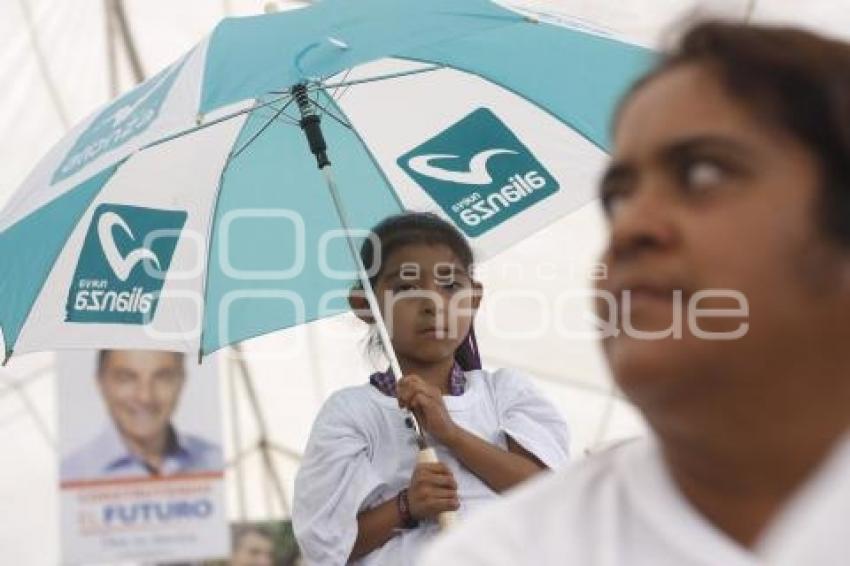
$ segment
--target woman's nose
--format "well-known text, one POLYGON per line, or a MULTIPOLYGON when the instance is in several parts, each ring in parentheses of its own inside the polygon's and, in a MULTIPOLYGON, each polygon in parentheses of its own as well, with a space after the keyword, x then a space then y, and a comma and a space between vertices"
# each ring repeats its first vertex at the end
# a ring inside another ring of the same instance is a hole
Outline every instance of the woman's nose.
POLYGON ((672 219, 673 205, 663 191, 653 187, 643 187, 636 190, 626 199, 619 203, 615 212, 610 218, 610 237, 609 254, 615 258, 627 258, 649 251, 656 251, 666 248, 674 241, 675 231, 672 219))

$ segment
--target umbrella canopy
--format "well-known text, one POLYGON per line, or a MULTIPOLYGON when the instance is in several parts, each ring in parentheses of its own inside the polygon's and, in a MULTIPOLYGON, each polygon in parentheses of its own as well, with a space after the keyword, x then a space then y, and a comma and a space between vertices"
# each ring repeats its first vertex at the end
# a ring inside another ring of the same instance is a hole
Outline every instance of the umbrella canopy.
POLYGON ((340 180, 341 203, 355 229, 366 229, 386 215, 403 209, 432 210, 454 221, 485 259, 591 199, 591 180, 607 146, 608 115, 625 88, 652 60, 647 50, 504 8, 488 1, 328 0, 304 10, 223 21, 207 39, 175 63, 80 124, 46 156, 9 203, 0 220, 0 321, 7 353, 74 347, 158 348, 207 353, 241 340, 343 311, 348 287, 356 276, 331 199, 307 151, 289 89, 303 85, 323 123, 330 156, 340 180))

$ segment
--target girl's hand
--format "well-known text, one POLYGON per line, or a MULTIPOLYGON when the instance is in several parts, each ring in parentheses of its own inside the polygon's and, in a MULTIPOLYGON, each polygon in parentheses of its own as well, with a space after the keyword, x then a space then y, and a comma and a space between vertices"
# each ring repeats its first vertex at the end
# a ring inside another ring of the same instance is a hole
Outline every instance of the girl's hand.
POLYGON ((450 446, 458 431, 458 427, 451 418, 445 406, 440 389, 426 382, 419 375, 411 374, 402 378, 397 385, 397 394, 400 407, 412 410, 423 429, 445 445, 450 446))
POLYGON ((457 485, 450 470, 442 463, 419 463, 414 470, 408 490, 408 499, 411 516, 417 520, 432 519, 441 513, 447 511, 456 511, 459 507, 459 501, 457 491, 457 485))

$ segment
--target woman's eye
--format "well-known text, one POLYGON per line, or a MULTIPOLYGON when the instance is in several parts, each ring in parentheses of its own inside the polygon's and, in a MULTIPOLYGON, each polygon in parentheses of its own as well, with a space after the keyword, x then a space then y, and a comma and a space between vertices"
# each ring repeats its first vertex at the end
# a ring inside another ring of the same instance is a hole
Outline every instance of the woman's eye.
POLYGON ((726 170, 719 164, 709 160, 701 159, 686 164, 681 172, 683 185, 689 189, 702 190, 712 188, 722 184, 726 176, 726 170))
POLYGON ((600 197, 603 210, 608 218, 613 218, 616 214, 624 201, 626 196, 624 191, 610 190, 603 193, 600 197))

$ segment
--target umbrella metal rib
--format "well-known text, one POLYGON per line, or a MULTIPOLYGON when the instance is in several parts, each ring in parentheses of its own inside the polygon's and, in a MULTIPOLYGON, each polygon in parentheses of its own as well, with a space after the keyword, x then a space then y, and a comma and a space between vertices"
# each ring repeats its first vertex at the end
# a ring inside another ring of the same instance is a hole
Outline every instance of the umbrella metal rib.
MULTIPOLYGON (((203 116, 198 116, 198 125, 187 129, 153 142, 142 149, 147 149, 199 131, 245 114, 254 112, 260 109, 271 106, 279 102, 290 99, 290 91, 271 91, 270 94, 283 95, 272 100, 227 114, 208 122, 203 122, 203 116)), ((439 70, 446 67, 434 65, 430 67, 395 73, 336 83, 326 84, 322 81, 313 82, 306 85, 307 92, 323 91, 329 89, 337 89, 341 87, 349 87, 355 85, 391 79, 439 70)), ((351 125, 316 102, 312 101, 314 105, 327 115, 345 127, 351 129, 351 125)))
MULTIPOLYGON (((356 85, 393 79, 445 69, 446 67, 442 65, 434 65, 417 69, 367 77, 359 79, 347 80, 344 79, 339 82, 333 83, 326 83, 326 79, 311 81, 305 85, 307 92, 313 92, 317 90, 333 89, 337 89, 341 87, 348 87, 356 85)), ((271 91, 271 94, 289 94, 290 90, 284 91, 271 91)))
MULTIPOLYGON (((335 87, 331 96, 335 101, 339 101, 348 89, 348 85, 344 87, 335 87)), ((354 68, 348 68, 342 78, 342 82, 347 81, 353 69, 354 68)))
POLYGON ((230 159, 231 161, 235 159, 269 127, 274 122, 283 114, 288 106, 292 103, 291 97, 273 116, 238 149, 234 152, 230 159))
POLYGON ((332 112, 328 108, 328 106, 324 106, 320 104, 316 101, 311 101, 316 108, 322 113, 326 115, 347 129, 352 130, 353 128, 349 123, 342 118, 337 116, 332 112))
POLYGON ((146 149, 160 145, 187 135, 189 135, 245 114, 248 114, 282 101, 287 100, 288 96, 281 96, 272 100, 233 112, 220 117, 208 122, 203 122, 203 115, 198 115, 198 125, 194 127, 183 130, 153 142, 141 149, 146 149))

